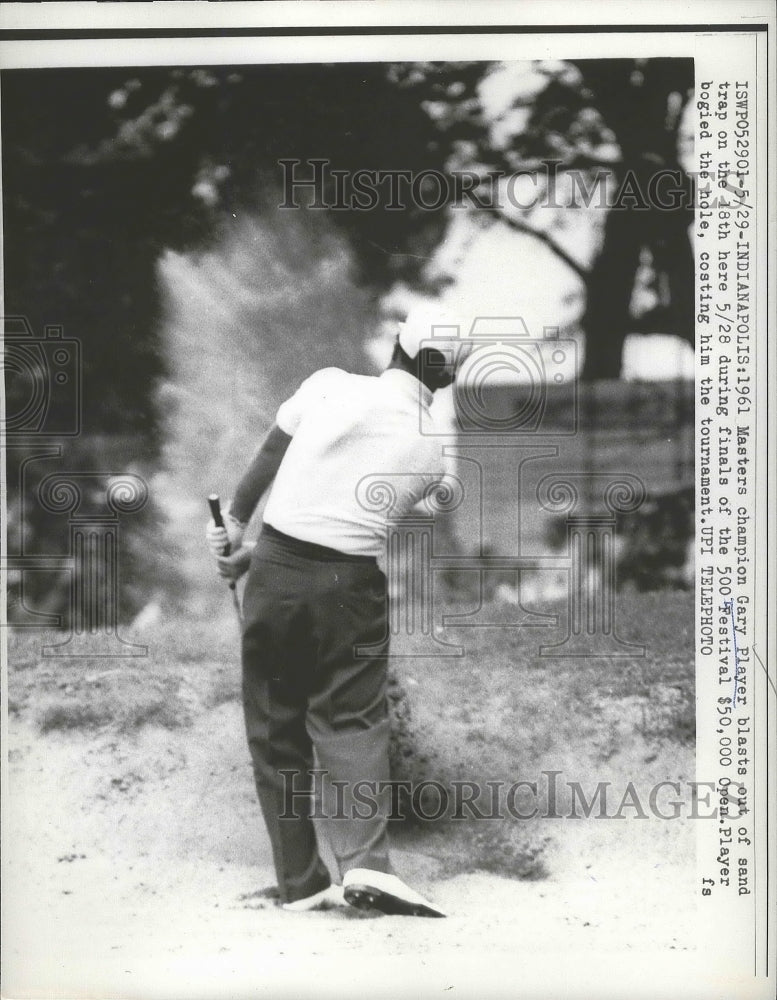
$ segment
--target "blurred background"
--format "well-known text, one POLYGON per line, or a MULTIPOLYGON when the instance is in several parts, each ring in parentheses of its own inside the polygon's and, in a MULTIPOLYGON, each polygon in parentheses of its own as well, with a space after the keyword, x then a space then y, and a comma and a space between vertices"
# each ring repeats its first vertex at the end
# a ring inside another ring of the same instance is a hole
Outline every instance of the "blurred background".
MULTIPOLYGON (((117 578, 119 616, 138 625, 178 614, 208 615, 216 585, 202 542, 208 492, 229 493, 283 400, 315 369, 329 365, 375 374, 387 361, 397 320, 418 299, 440 299, 468 320, 478 316, 521 316, 530 337, 540 341, 550 326, 568 346, 559 386, 548 376, 542 434, 560 449, 553 469, 632 472, 647 483, 648 501, 621 529, 620 578, 642 589, 689 585, 693 489, 693 388, 692 135, 686 113, 694 78, 690 59, 615 60, 6 71, 2 75, 6 427, 7 431, 9 618, 19 624, 68 624, 72 583, 70 511, 41 502, 41 484, 54 473, 137 475, 149 486, 143 509, 122 515, 117 578), (285 198, 281 159, 314 160, 329 160, 325 204, 336 205, 335 170, 468 172, 487 190, 497 172, 514 187, 485 209, 470 200, 390 209, 385 199, 369 211, 328 207, 279 208, 285 198), (668 210, 642 200, 652 176, 672 169, 685 199, 668 210), (635 192, 608 210, 606 198, 629 187, 635 192), (566 433, 571 406, 579 417, 577 435, 566 433)), ((516 526, 515 468, 503 462, 486 471, 494 506, 484 538, 461 515, 445 529, 446 545, 472 553, 558 550, 564 535, 558 523, 537 518, 532 482, 523 501, 524 522, 516 526)), ((490 389, 495 413, 522 407, 520 388, 497 374, 490 389)), ((497 598, 510 602, 515 580, 499 578, 489 584, 497 598)), ((443 398, 437 404, 456 439, 455 406, 443 398)), ((100 517, 99 475, 90 517, 100 517)), ((536 580, 538 600, 556 584, 536 580)))

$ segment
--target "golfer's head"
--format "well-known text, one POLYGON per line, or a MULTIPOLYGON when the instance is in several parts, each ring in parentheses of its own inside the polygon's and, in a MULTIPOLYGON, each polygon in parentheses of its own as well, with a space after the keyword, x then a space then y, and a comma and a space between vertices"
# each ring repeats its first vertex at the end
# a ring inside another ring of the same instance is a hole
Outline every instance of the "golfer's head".
POLYGON ((404 322, 400 324, 397 342, 400 349, 411 362, 418 378, 433 391, 451 384, 464 357, 465 347, 460 335, 461 322, 449 312, 433 304, 425 304, 411 308, 404 322))

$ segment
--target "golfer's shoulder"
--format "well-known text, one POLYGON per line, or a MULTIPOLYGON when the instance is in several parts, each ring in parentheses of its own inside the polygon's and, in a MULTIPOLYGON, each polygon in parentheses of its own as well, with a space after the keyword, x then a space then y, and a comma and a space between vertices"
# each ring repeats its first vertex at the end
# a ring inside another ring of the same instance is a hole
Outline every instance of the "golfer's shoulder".
POLYGON ((328 367, 317 370, 310 375, 302 382, 300 389, 317 389, 334 384, 341 384, 350 379, 355 377, 344 370, 336 367, 328 367))
POLYGON ((328 367, 315 372, 304 381, 299 392, 309 398, 332 399, 358 408, 371 399, 375 399, 380 387, 380 381, 377 377, 352 373, 336 367, 328 367))
POLYGON ((292 398, 295 403, 300 405, 325 398, 331 395, 340 395, 345 391, 352 376, 347 372, 337 367, 327 367, 314 372, 302 382, 292 398))

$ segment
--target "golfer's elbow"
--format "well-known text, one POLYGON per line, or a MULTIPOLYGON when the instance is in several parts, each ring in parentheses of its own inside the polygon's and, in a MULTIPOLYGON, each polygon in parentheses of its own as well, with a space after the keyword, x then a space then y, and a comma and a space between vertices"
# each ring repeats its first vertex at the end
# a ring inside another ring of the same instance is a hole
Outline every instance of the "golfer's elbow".
POLYGON ((259 501, 271 484, 279 468, 292 438, 274 424, 267 434, 258 451, 240 482, 234 496, 230 509, 233 516, 244 523, 249 521, 259 501))

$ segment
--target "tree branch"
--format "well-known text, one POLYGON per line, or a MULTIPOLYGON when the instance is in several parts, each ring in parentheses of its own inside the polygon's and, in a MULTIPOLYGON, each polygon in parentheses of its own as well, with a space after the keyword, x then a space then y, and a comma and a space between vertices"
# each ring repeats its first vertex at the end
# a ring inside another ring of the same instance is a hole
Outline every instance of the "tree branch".
POLYGON ((488 212, 514 230, 530 235, 541 241, 557 256, 580 277, 583 282, 587 285, 589 275, 588 271, 572 257, 547 233, 537 230, 527 224, 505 215, 495 208, 487 208, 488 212))

